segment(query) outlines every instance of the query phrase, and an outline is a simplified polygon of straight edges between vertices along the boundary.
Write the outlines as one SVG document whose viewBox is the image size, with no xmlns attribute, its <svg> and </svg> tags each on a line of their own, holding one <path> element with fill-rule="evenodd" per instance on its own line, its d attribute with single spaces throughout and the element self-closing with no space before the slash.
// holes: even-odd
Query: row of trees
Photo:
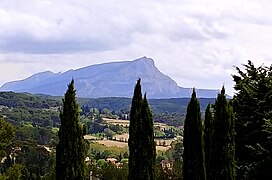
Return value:
<svg viewBox="0 0 272 180">
<path fill-rule="evenodd" d="M 199 104 L 194 91 L 191 100 L 187 108 L 187 112 L 184 129 L 183 175 L 184 179 L 249 179 L 272 179 L 272 174 L 271 170 L 272 164 L 272 74 L 272 65 L 269 67 L 261 66 L 256 68 L 250 60 L 245 66 L 245 72 L 236 66 L 238 75 L 233 75 L 236 93 L 233 99 L 229 101 L 226 99 L 224 87 L 213 105 L 208 106 L 205 113 L 204 128 L 202 122 L 199 108 Z"/>
<path fill-rule="evenodd" d="M 194 90 L 191 99 L 188 105 L 184 128 L 183 178 L 184 179 L 227 179 L 225 180 L 235 179 L 253 179 L 271 179 L 271 174 L 272 130 L 271 119 L 272 85 L 271 75 L 272 67 L 263 67 L 255 68 L 250 60 L 244 73 L 237 67 L 239 75 L 233 75 L 237 92 L 232 101 L 227 100 L 224 87 L 221 91 L 213 105 L 209 105 L 206 110 L 204 124 L 201 118 L 200 106 Z M 131 108 L 130 120 L 129 159 L 129 170 L 128 179 L 154 179 L 155 151 L 152 115 L 150 111 L 146 96 L 142 97 L 141 87 L 139 78 L 135 87 Z M 61 115 L 61 125 L 59 133 L 60 141 L 57 147 L 57 179 L 84 179 L 86 175 L 84 168 L 84 153 L 85 153 L 82 128 L 79 124 L 79 116 L 78 109 L 75 98 L 75 92 L 72 81 L 68 88 L 63 101 L 64 105 Z M 238 134 L 235 141 L 235 132 Z"/>
<path fill-rule="evenodd" d="M 63 109 L 60 115 L 61 123 L 59 131 L 59 143 L 56 149 L 56 179 L 86 179 L 87 177 L 85 164 L 86 146 L 83 137 L 83 131 L 82 127 L 79 123 L 79 116 L 78 105 L 76 101 L 76 95 L 74 87 L 74 80 L 68 85 L 68 89 L 63 100 Z M 136 84 L 132 101 L 129 132 L 130 132 L 129 145 L 129 173 L 128 178 L 137 180 L 142 179 L 154 179 L 155 175 L 155 158 L 156 154 L 155 149 L 154 135 L 152 114 L 149 107 L 146 96 L 142 97 L 140 78 Z"/>
<path fill-rule="evenodd" d="M 184 151 L 183 158 L 184 162 L 183 175 L 184 179 L 206 179 L 206 171 L 208 179 L 235 179 L 234 149 L 234 120 L 231 106 L 226 99 L 224 87 L 217 99 L 212 112 L 209 105 L 206 111 L 205 126 L 205 151 L 204 153 L 203 132 L 203 125 L 201 117 L 200 106 L 194 89 L 190 103 L 188 104 L 184 130 Z M 128 179 L 155 179 L 155 158 L 156 154 L 155 149 L 152 114 L 149 107 L 146 96 L 142 97 L 140 78 L 135 86 L 133 99 L 132 100 L 129 131 L 130 135 L 129 142 L 129 170 Z M 57 149 L 57 166 L 56 170 L 58 179 L 84 179 L 86 176 L 84 168 L 84 145 L 82 129 L 79 124 L 79 117 L 78 108 L 76 103 L 74 86 L 72 81 L 68 88 L 63 101 L 64 106 L 61 115 L 61 125 L 59 135 L 60 140 Z M 206 153 L 206 160 L 204 155 Z"/>
<path fill-rule="evenodd" d="M 234 137 L 235 133 L 234 126 L 234 117 L 231 103 L 226 98 L 224 86 L 216 100 L 214 105 L 208 105 L 205 113 L 204 128 L 203 127 L 203 122 L 201 116 L 199 101 L 196 96 L 195 90 L 193 90 L 192 96 L 187 108 L 187 111 L 184 128 L 184 137 L 183 170 L 183 178 L 186 180 L 192 180 L 194 179 L 203 180 L 207 179 L 211 180 L 222 179 L 230 180 L 235 179 L 235 151 Z"/>
</svg>

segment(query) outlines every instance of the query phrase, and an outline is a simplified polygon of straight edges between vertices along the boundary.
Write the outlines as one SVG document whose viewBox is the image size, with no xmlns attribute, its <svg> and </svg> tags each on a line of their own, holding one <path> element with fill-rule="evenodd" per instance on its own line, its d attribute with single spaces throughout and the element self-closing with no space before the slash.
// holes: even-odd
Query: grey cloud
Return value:
<svg viewBox="0 0 272 180">
<path fill-rule="evenodd" d="M 116 37 L 116 42 L 112 42 L 112 43 L 98 39 L 89 40 L 84 42 L 85 41 L 77 41 L 76 39 L 50 40 L 50 39 L 43 41 L 40 40 L 28 35 L 22 34 L 23 35 L 18 35 L 11 37 L 9 37 L 5 38 L 5 43 L 1 43 L 0 52 L 7 53 L 17 52 L 24 53 L 50 54 L 53 53 L 70 53 L 80 51 L 105 51 L 111 49 L 117 48 L 118 47 L 118 43 L 122 44 L 126 44 L 129 42 L 123 42 L 119 41 Z"/>
</svg>

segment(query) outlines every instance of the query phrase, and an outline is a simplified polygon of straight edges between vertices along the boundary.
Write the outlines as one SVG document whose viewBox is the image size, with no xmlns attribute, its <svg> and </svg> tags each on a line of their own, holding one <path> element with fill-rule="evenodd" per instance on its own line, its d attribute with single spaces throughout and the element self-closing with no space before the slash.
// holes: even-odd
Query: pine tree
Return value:
<svg viewBox="0 0 272 180">
<path fill-rule="evenodd" d="M 146 97 L 142 98 L 141 85 L 141 80 L 139 79 L 135 85 L 134 94 L 131 107 L 130 115 L 129 138 L 128 142 L 129 148 L 129 174 L 128 179 L 133 180 L 150 180 L 154 179 L 155 163 L 155 148 L 153 126 L 153 120 L 152 116 Z"/>
<path fill-rule="evenodd" d="M 224 86 L 218 96 L 215 103 L 215 107 L 214 112 L 215 110 L 214 121 L 214 134 L 212 134 L 212 146 L 209 148 L 212 150 L 210 160 L 208 170 L 209 168 L 209 179 L 219 180 L 231 180 L 235 179 L 235 150 L 234 137 L 235 133 L 234 128 L 234 121 L 233 112 L 231 104 L 227 101 Z"/>
<path fill-rule="evenodd" d="M 235 139 L 236 151 L 237 179 L 272 179 L 272 173 L 271 169 L 272 165 L 272 140 L 271 136 L 272 132 L 272 128 L 268 128 L 270 123 L 272 125 L 272 94 L 271 96 L 272 88 L 272 63 L 268 67 L 263 65 L 258 67 L 254 66 L 253 62 L 249 61 L 244 66 L 244 70 L 242 70 L 238 67 L 236 67 L 238 75 L 233 75 L 233 79 L 235 83 L 234 87 L 236 91 L 233 101 L 235 116 L 235 125 L 236 135 Z"/>
<path fill-rule="evenodd" d="M 76 92 L 74 88 L 74 81 L 73 79 L 69 85 L 68 83 L 68 88 L 65 94 L 63 101 L 63 108 L 60 114 L 61 125 L 58 134 L 59 138 L 59 142 L 56 149 L 56 180 L 74 180 L 85 179 L 85 154 L 86 154 L 84 138 L 83 137 L 83 131 L 82 127 L 79 123 L 79 110 L 78 105 L 76 101 Z"/>
<path fill-rule="evenodd" d="M 194 88 L 191 99 L 187 107 L 187 112 L 185 120 L 184 131 L 184 142 L 183 140 L 184 145 L 183 162 L 184 162 L 183 171 L 183 179 L 186 180 L 204 180 L 206 179 L 204 159 L 203 135 L 203 129 L 201 117 L 200 106 L 198 99 L 196 97 L 196 93 Z"/>
<path fill-rule="evenodd" d="M 206 177 L 207 179 L 211 179 L 212 173 L 211 175 L 210 168 L 211 164 L 210 166 L 211 159 L 213 155 L 213 145 L 214 139 L 213 141 L 214 135 L 214 120 L 213 115 L 211 109 L 211 105 L 209 104 L 206 109 L 205 113 L 204 128 L 204 145 L 205 159 Z"/>
</svg>

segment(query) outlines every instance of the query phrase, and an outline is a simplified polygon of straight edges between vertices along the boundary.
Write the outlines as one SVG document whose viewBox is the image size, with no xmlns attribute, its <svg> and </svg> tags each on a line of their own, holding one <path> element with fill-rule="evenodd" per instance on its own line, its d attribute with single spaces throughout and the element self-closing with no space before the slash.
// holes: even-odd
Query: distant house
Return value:
<svg viewBox="0 0 272 180">
<path fill-rule="evenodd" d="M 160 163 L 163 169 L 172 169 L 173 165 L 173 162 L 168 160 L 162 160 Z"/>
<path fill-rule="evenodd" d="M 117 168 L 122 168 L 123 167 L 123 163 L 119 162 L 115 164 Z"/>
<path fill-rule="evenodd" d="M 91 158 L 87 157 L 85 158 L 85 162 L 87 162 L 91 160 L 89 159 Z"/>
<path fill-rule="evenodd" d="M 117 160 L 116 158 L 108 158 L 107 157 L 106 162 L 114 164 L 116 164 Z"/>
<path fill-rule="evenodd" d="M 12 153 L 18 153 L 22 150 L 21 147 L 13 147 L 12 149 Z"/>
</svg>

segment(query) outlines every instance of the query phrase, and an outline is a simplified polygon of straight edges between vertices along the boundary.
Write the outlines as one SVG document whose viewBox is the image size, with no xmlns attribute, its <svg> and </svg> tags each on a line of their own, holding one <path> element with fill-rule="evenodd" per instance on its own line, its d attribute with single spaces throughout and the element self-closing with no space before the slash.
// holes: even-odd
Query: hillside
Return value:
<svg viewBox="0 0 272 180">
<path fill-rule="evenodd" d="M 0 112 L 5 118 L 5 119 L 14 124 L 20 124 L 23 122 L 30 122 L 35 125 L 44 126 L 53 126 L 57 127 L 59 124 L 59 112 L 58 108 L 62 105 L 61 96 L 36 95 L 28 94 L 24 93 L 4 92 L 0 92 Z M 185 117 L 182 117 L 186 112 L 187 105 L 190 98 L 174 98 L 170 99 L 149 99 L 149 103 L 154 116 L 155 121 L 160 121 L 165 122 L 165 119 L 176 119 L 174 120 L 179 121 Z M 131 98 L 107 97 L 109 98 L 78 98 L 78 102 L 83 111 L 87 108 L 89 109 L 94 108 L 100 110 L 107 109 L 107 111 L 122 114 L 128 114 L 130 110 Z M 215 102 L 213 98 L 200 98 L 201 111 L 204 112 L 207 104 Z"/>
<path fill-rule="evenodd" d="M 92 98 L 103 97 L 131 97 L 135 83 L 138 78 L 142 78 L 142 84 L 143 92 L 147 92 L 148 97 L 160 99 L 165 98 L 175 98 L 190 97 L 192 89 L 190 88 L 179 87 L 175 81 L 168 76 L 159 71 L 155 65 L 154 61 L 150 58 L 143 57 L 132 61 L 115 62 L 93 65 L 74 70 L 70 70 L 63 73 L 55 73 L 48 71 L 35 74 L 28 78 L 23 80 L 5 83 L 0 89 L 0 91 L 26 92 L 34 94 L 41 93 L 56 96 L 62 96 L 66 90 L 66 86 L 74 77 L 78 97 Z M 197 89 L 198 97 L 211 98 L 215 98 L 219 90 L 213 90 Z"/>
<path fill-rule="evenodd" d="M 81 106 L 85 106 L 94 107 L 100 109 L 106 108 L 112 111 L 128 110 L 130 109 L 131 99 L 129 98 L 110 97 L 108 98 L 78 98 L 78 100 Z M 187 105 L 190 99 L 191 98 L 172 98 L 170 99 L 149 99 L 149 104 L 153 113 L 157 114 L 166 113 L 164 112 L 172 113 L 185 114 L 186 112 Z M 199 98 L 202 113 L 203 112 L 209 103 L 214 103 L 215 98 Z"/>
</svg>

